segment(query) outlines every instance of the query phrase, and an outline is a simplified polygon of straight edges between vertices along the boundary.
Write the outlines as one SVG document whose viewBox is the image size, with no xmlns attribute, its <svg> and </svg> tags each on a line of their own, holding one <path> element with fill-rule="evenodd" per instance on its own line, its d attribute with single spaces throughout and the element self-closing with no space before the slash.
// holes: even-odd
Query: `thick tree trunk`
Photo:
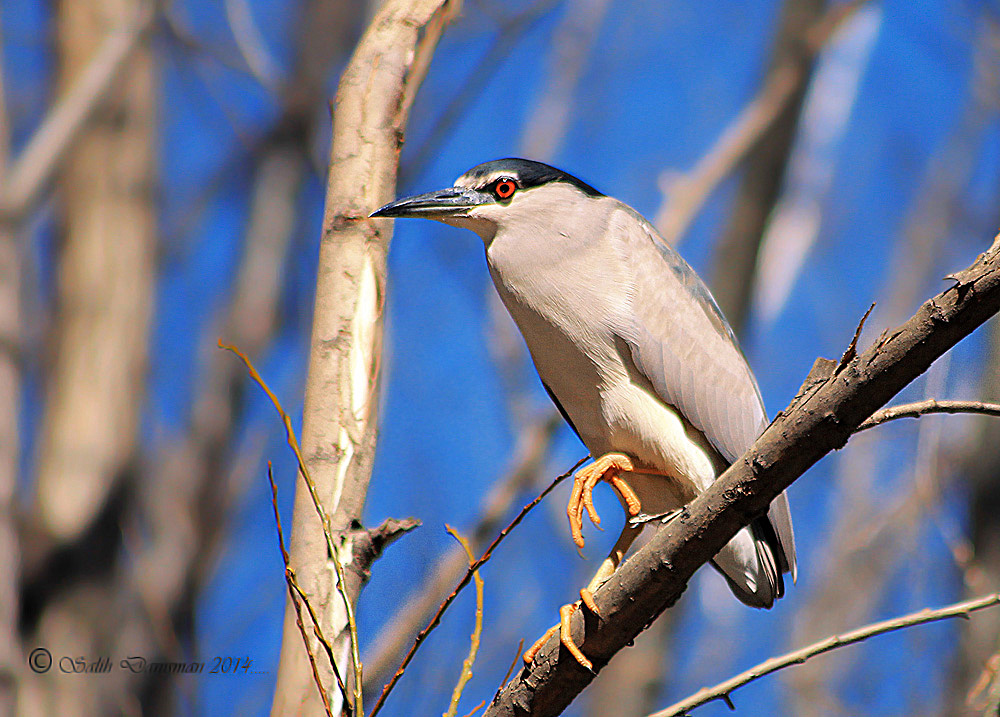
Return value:
<svg viewBox="0 0 1000 717">
<path fill-rule="evenodd" d="M 146 47 L 135 52 L 114 91 L 114 98 L 104 106 L 73 149 L 58 178 L 65 233 L 60 259 L 53 363 L 47 383 L 46 408 L 38 461 L 37 513 L 45 530 L 61 542 L 73 540 L 92 523 L 133 454 L 144 393 L 147 346 L 152 300 L 156 226 L 153 205 L 155 126 L 155 78 L 151 51 Z M 58 8 L 61 87 L 70 86 L 109 33 L 136 10 L 135 0 L 64 0 Z"/>
<path fill-rule="evenodd" d="M 133 460 L 143 399 L 154 280 L 156 225 L 154 203 L 156 120 L 156 80 L 152 50 L 136 43 L 139 34 L 130 30 L 117 70 L 108 73 L 107 96 L 87 98 L 89 121 L 81 125 L 59 171 L 58 184 L 63 233 L 60 251 L 51 364 L 46 380 L 46 406 L 41 432 L 33 518 L 37 541 L 66 546 L 86 536 L 85 544 L 76 546 L 71 566 L 37 579 L 45 594 L 31 593 L 40 604 L 27 604 L 35 629 L 33 641 L 57 654 L 98 655 L 116 648 L 129 612 L 136 609 L 134 597 L 117 592 L 113 587 L 121 527 L 119 518 L 122 478 Z M 139 0 L 64 0 L 57 7 L 60 96 L 68 96 L 109 43 L 132 18 L 147 17 Z M 65 680 L 56 669 L 44 674 L 29 673 L 17 707 L 21 714 L 89 715 L 118 711 L 130 680 L 123 672 L 101 680 Z"/>
</svg>

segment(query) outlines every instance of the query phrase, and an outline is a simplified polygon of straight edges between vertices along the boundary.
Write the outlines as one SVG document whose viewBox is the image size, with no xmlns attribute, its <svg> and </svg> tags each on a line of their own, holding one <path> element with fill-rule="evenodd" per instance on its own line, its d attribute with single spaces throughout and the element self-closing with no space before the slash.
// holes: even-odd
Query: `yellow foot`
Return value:
<svg viewBox="0 0 1000 717">
<path fill-rule="evenodd" d="M 572 603 L 560 607 L 560 623 L 548 629 L 525 653 L 523 657 L 525 663 L 530 665 L 539 651 L 552 635 L 559 631 L 561 644 L 570 652 L 580 665 L 589 671 L 593 672 L 592 662 L 586 657 L 572 639 L 570 629 L 570 620 L 572 615 L 578 608 L 578 603 Z"/>
<path fill-rule="evenodd" d="M 595 486 L 602 480 L 609 482 L 625 503 L 630 516 L 637 516 L 641 509 L 640 503 L 634 492 L 620 476 L 621 472 L 632 472 L 634 468 L 631 460 L 627 455 L 616 453 L 609 453 L 600 457 L 590 464 L 580 469 L 574 476 L 574 484 L 567 510 L 573 541 L 579 548 L 583 548 L 585 543 L 582 535 L 583 513 L 584 509 L 595 526 L 600 526 L 600 519 L 593 505 L 592 492 Z"/>
</svg>

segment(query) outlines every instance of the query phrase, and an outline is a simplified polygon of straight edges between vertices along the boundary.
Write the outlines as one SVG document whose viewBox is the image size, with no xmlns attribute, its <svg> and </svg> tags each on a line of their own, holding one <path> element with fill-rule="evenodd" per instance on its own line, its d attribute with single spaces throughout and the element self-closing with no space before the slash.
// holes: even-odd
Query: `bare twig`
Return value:
<svg viewBox="0 0 1000 717">
<path fill-rule="evenodd" d="M 457 712 L 458 704 L 465 686 L 472 675 L 472 669 L 479 648 L 483 616 L 484 590 L 483 581 L 477 569 L 473 574 L 476 592 L 476 607 L 474 627 L 470 640 L 470 649 L 467 657 L 463 662 L 462 671 L 454 689 L 449 707 L 443 717 L 454 717 Z M 467 540 L 450 526 L 445 525 L 447 532 L 455 538 L 466 553 L 470 567 L 476 562 L 475 557 Z"/>
<path fill-rule="evenodd" d="M 481 709 L 486 705 L 486 701 L 482 700 L 474 709 L 463 717 L 472 717 Z"/>
<path fill-rule="evenodd" d="M 875 302 L 873 302 L 860 320 L 848 347 L 842 355 L 836 370 L 838 372 L 844 368 L 852 360 L 857 356 L 857 345 L 867 320 L 876 306 Z"/>
<path fill-rule="evenodd" d="M 461 11 L 462 0 L 453 0 L 442 5 L 441 11 L 434 14 L 424 28 L 421 40 L 417 46 L 414 59 L 410 68 L 408 81 L 403 89 L 404 93 L 400 108 L 401 114 L 408 115 L 411 109 L 417 93 L 425 78 L 430 66 L 436 46 L 448 24 L 458 16 Z"/>
<path fill-rule="evenodd" d="M 515 667 L 523 661 L 524 647 L 524 639 L 521 637 L 513 659 L 504 676 L 500 682 L 494 697 L 494 700 L 500 693 L 500 692 L 512 673 Z"/>
<path fill-rule="evenodd" d="M 1000 604 L 1000 592 L 936 609 L 929 608 L 903 616 L 879 622 L 839 635 L 835 635 L 790 653 L 769 659 L 711 688 L 703 688 L 693 695 L 663 710 L 655 713 L 649 717 L 674 717 L 687 714 L 689 710 L 715 700 L 724 700 L 732 707 L 729 698 L 734 690 L 767 675 L 789 666 L 802 663 L 815 656 L 886 633 L 918 625 L 959 617 L 968 618 L 971 613 Z"/>
<path fill-rule="evenodd" d="M 522 521 L 524 517 L 560 483 L 574 472 L 589 456 L 580 460 L 568 471 L 560 475 L 533 500 L 522 508 L 518 514 L 497 536 L 490 544 L 482 556 L 470 566 L 451 594 L 443 601 L 426 627 L 418 634 L 395 674 L 385 686 L 368 717 L 375 717 L 421 645 L 429 634 L 439 623 L 444 613 L 462 590 L 466 587 L 475 571 L 489 560 L 494 550 L 511 531 Z"/>
<path fill-rule="evenodd" d="M 537 0 L 511 18 L 502 22 L 497 34 L 478 63 L 472 69 L 439 116 L 428 135 L 419 145 L 407 164 L 406 175 L 413 174 L 415 168 L 423 167 L 438 151 L 442 143 L 456 123 L 464 114 L 464 110 L 479 96 L 502 61 L 508 57 L 511 49 L 518 40 L 558 4 L 559 0 Z"/>
<path fill-rule="evenodd" d="M 285 576 L 290 598 L 294 606 L 297 617 L 297 627 L 299 628 L 312 670 L 313 676 L 327 715 L 332 717 L 331 708 L 323 684 L 316 666 L 316 662 L 301 615 L 300 599 L 306 604 L 313 619 L 314 630 L 318 630 L 319 626 L 316 620 L 307 597 L 298 587 L 294 577 L 294 573 L 289 564 L 289 556 L 284 543 L 283 534 L 277 500 L 277 487 L 274 480 L 271 462 L 268 461 L 268 478 L 272 494 L 272 502 L 279 547 L 285 567 Z M 345 685 L 337 670 L 331 649 L 329 655 L 337 677 L 337 682 L 346 703 L 349 703 Z M 321 640 L 324 645 L 328 646 L 328 642 Z"/>
<path fill-rule="evenodd" d="M 1000 404 L 976 401 L 926 399 L 922 401 L 886 407 L 876 412 L 868 419 L 858 426 L 856 433 L 896 419 L 903 418 L 914 418 L 923 415 L 939 413 L 955 414 L 960 413 L 973 413 L 1000 417 Z"/>
<path fill-rule="evenodd" d="M 362 665 L 359 654 L 357 630 L 352 603 L 347 591 L 343 565 L 338 547 L 334 538 L 329 514 L 325 509 L 317 492 L 316 485 L 309 472 L 304 459 L 289 415 L 285 412 L 278 399 L 257 371 L 248 357 L 236 347 L 224 344 L 219 340 L 219 347 L 237 355 L 245 365 L 252 379 L 265 391 L 281 418 L 285 428 L 287 441 L 296 456 L 300 473 L 309 490 L 315 511 L 321 520 L 327 548 L 337 574 L 337 587 L 344 601 L 351 637 L 351 647 L 355 676 L 354 699 L 354 713 L 359 716 L 363 711 L 362 691 Z"/>
<path fill-rule="evenodd" d="M 578 610 L 570 624 L 572 637 L 598 670 L 681 595 L 694 572 L 721 549 L 750 519 L 765 512 L 774 498 L 824 455 L 845 445 L 854 429 L 958 342 L 1000 310 L 1000 254 L 987 252 L 956 276 L 957 284 L 923 303 L 914 316 L 856 358 L 842 372 L 833 373 L 834 361 L 818 362 L 795 401 L 772 422 L 743 458 L 735 462 L 666 529 L 658 533 L 616 572 L 616 578 L 595 591 L 594 598 L 603 619 L 588 621 Z M 528 710 L 536 717 L 559 714 L 595 676 L 560 648 L 559 637 L 553 637 L 542 648 L 531 665 L 512 680 L 484 713 L 489 717 L 508 717 Z"/>
</svg>

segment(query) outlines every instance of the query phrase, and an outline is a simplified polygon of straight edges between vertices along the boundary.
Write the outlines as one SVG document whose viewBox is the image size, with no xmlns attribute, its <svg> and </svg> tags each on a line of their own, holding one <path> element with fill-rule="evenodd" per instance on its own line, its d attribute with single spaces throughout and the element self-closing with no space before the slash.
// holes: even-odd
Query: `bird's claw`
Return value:
<svg viewBox="0 0 1000 717">
<path fill-rule="evenodd" d="M 587 588 L 583 588 L 580 590 L 581 600 L 582 604 L 592 613 L 598 617 L 602 617 L 591 590 Z"/>
<path fill-rule="evenodd" d="M 621 473 L 634 471 L 634 467 L 630 458 L 624 454 L 607 453 L 581 469 L 574 475 L 574 483 L 567 511 L 573 540 L 578 548 L 583 548 L 585 542 L 582 534 L 583 514 L 585 510 L 589 518 L 596 526 L 600 527 L 600 518 L 594 507 L 592 493 L 595 486 L 602 480 L 608 481 L 625 503 L 630 516 L 638 515 L 641 508 L 639 499 L 631 488 L 621 477 Z"/>
<path fill-rule="evenodd" d="M 579 607 L 579 603 L 571 603 L 560 607 L 560 622 L 547 630 L 524 654 L 523 659 L 527 665 L 532 664 L 534 658 L 551 636 L 558 631 L 560 636 L 560 642 L 581 666 L 593 674 L 596 674 L 593 668 L 593 663 L 584 655 L 571 637 L 570 621 L 573 614 Z"/>
</svg>

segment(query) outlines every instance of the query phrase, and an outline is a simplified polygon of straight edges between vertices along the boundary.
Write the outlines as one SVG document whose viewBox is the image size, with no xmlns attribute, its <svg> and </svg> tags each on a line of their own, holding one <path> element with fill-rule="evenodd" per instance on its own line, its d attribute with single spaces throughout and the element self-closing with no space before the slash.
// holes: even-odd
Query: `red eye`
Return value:
<svg viewBox="0 0 1000 717">
<path fill-rule="evenodd" d="M 494 185 L 493 190 L 497 197 L 501 199 L 507 199 L 511 197 L 517 189 L 517 185 L 512 179 L 504 177 L 498 180 Z"/>
</svg>

